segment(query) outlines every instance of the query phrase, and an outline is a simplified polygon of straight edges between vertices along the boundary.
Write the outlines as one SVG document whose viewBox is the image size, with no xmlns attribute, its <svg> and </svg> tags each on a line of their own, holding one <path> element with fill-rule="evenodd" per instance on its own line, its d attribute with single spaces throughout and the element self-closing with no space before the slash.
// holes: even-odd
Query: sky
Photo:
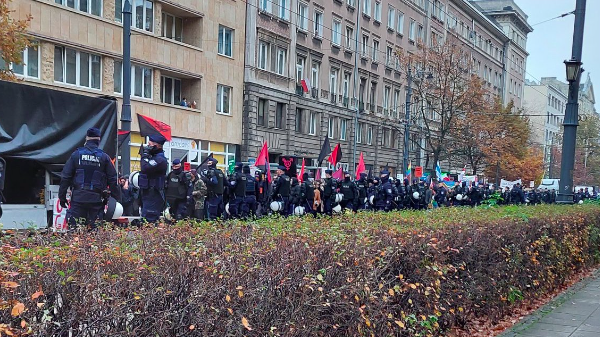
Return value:
<svg viewBox="0 0 600 337">
<path fill-rule="evenodd" d="M 571 53 L 574 23 L 574 15 L 570 15 L 540 24 L 539 23 L 574 10 L 576 0 L 514 0 L 517 4 L 528 16 L 528 23 L 533 26 L 534 31 L 528 35 L 527 50 L 530 54 L 527 61 L 526 78 L 537 82 L 542 77 L 556 77 L 566 83 L 565 66 L 563 61 L 571 58 Z M 582 59 L 584 71 L 582 78 L 582 84 L 586 79 L 589 73 L 593 83 L 597 82 L 593 89 L 600 90 L 600 0 L 587 0 Z M 600 97 L 600 92 L 595 92 L 596 97 Z"/>
</svg>

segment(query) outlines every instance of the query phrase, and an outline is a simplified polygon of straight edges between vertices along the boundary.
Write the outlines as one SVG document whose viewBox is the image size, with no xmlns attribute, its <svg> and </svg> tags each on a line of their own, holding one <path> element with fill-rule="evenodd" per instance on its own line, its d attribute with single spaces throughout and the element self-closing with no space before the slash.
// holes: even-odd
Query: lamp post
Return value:
<svg viewBox="0 0 600 337">
<path fill-rule="evenodd" d="M 123 99 L 121 115 L 121 129 L 124 131 L 131 131 L 131 64 L 131 31 L 132 9 L 131 4 L 129 0 L 125 0 L 122 13 L 123 17 L 123 60 L 122 64 L 123 68 L 123 81 L 122 85 Z M 127 137 L 123 144 L 125 145 L 121 150 L 122 174 L 125 175 L 130 174 L 130 160 L 131 152 L 129 144 L 131 135 L 127 133 Z"/>
<path fill-rule="evenodd" d="M 405 115 L 404 135 L 403 154 L 403 174 L 407 174 L 406 173 L 408 169 L 409 151 L 409 147 L 410 117 L 410 113 L 412 94 L 412 76 L 411 67 L 409 64 L 407 75 L 407 90 L 406 99 L 405 106 L 406 104 Z"/>
<path fill-rule="evenodd" d="M 564 132 L 562 148 L 561 170 L 557 203 L 568 204 L 573 204 L 573 174 L 575 155 L 576 139 L 576 135 L 578 123 L 578 96 L 581 74 L 583 72 L 581 59 L 585 16 L 586 0 L 577 0 L 576 4 L 572 51 L 571 60 L 565 61 L 567 81 L 569 82 L 568 102 L 566 108 L 564 123 Z"/>
</svg>

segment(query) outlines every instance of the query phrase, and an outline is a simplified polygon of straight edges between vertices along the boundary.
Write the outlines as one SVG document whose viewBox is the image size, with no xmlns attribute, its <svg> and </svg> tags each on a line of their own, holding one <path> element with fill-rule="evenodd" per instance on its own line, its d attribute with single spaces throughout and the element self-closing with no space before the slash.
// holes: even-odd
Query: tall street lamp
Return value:
<svg viewBox="0 0 600 337">
<path fill-rule="evenodd" d="M 562 148 L 561 170 L 557 203 L 568 204 L 573 203 L 573 173 L 575 156 L 576 140 L 576 135 L 578 123 L 578 96 L 581 74 L 583 72 L 581 59 L 585 17 L 586 0 L 577 0 L 576 3 L 572 53 L 571 60 L 565 61 L 567 78 L 569 85 L 568 100 L 565 113 L 564 126 L 564 132 Z"/>
<path fill-rule="evenodd" d="M 131 80 L 131 34 L 132 8 L 129 0 L 125 0 L 122 13 L 123 15 L 123 93 L 123 99 L 121 117 L 121 129 L 124 131 L 131 131 Z M 122 174 L 126 175 L 130 173 L 130 155 L 131 150 L 129 145 L 131 136 L 129 132 L 121 150 Z"/>
</svg>

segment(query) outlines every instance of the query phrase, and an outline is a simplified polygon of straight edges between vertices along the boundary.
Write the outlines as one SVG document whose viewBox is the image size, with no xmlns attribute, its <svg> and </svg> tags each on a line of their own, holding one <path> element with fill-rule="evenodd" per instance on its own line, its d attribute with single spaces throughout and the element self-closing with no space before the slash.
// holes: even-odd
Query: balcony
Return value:
<svg viewBox="0 0 600 337">
<path fill-rule="evenodd" d="M 365 107 L 364 102 L 360 101 L 358 107 L 359 105 L 359 112 L 361 112 L 361 113 L 365 111 Z"/>
<path fill-rule="evenodd" d="M 296 85 L 296 95 L 301 96 L 303 96 L 304 92 L 304 90 L 302 86 L 303 85 L 297 84 Z"/>
<path fill-rule="evenodd" d="M 337 95 L 334 93 L 333 92 L 330 96 L 330 102 L 333 104 L 337 104 Z"/>
<path fill-rule="evenodd" d="M 311 97 L 314 99 L 318 99 L 318 92 L 319 92 L 318 88 L 312 88 L 311 91 Z"/>
<path fill-rule="evenodd" d="M 342 102 L 343 102 L 343 106 L 346 108 L 349 108 L 349 98 L 347 97 L 343 97 Z"/>
</svg>

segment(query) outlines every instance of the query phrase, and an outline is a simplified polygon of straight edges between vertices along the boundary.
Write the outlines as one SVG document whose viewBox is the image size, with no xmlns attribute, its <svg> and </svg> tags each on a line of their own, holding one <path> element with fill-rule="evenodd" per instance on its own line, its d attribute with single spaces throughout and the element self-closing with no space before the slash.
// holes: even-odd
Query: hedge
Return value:
<svg viewBox="0 0 600 337">
<path fill-rule="evenodd" d="M 548 294 L 564 285 L 567 278 L 600 262 L 600 205 L 560 206 L 542 205 L 529 207 L 471 208 L 440 209 L 428 212 L 368 213 L 330 218 L 271 218 L 252 222 L 196 223 L 131 229 L 104 229 L 67 235 L 31 233 L 14 233 L 3 236 L 0 262 L 0 335 L 59 336 L 442 336 L 451 329 L 469 327 L 470 322 L 481 319 L 497 322 L 523 301 Z"/>
</svg>

